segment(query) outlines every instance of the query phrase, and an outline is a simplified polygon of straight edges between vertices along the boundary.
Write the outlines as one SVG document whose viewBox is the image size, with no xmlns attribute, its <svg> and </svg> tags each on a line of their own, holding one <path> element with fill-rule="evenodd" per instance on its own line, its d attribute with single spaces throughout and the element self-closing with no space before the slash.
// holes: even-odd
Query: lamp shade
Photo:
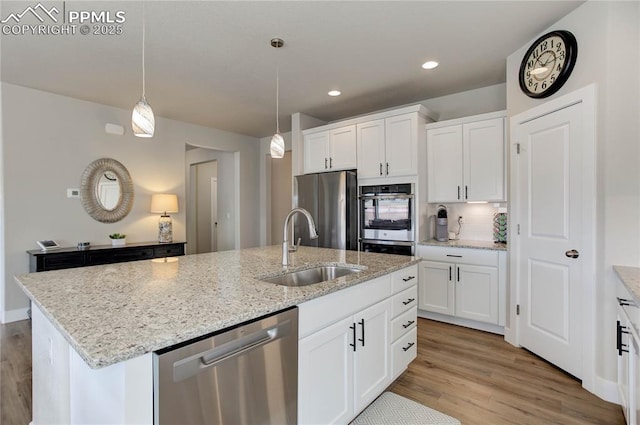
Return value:
<svg viewBox="0 0 640 425">
<path fill-rule="evenodd" d="M 150 213 L 179 213 L 178 204 L 178 198 L 176 194 L 152 194 Z"/>
<path fill-rule="evenodd" d="M 135 136 L 149 138 L 154 136 L 155 122 L 154 114 L 151 107 L 143 96 L 139 102 L 135 106 L 132 113 L 132 128 Z"/>
</svg>

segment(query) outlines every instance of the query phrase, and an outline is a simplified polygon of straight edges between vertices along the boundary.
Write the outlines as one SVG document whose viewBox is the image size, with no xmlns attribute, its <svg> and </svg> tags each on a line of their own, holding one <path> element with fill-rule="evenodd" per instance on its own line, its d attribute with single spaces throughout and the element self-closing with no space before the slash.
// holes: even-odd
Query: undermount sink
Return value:
<svg viewBox="0 0 640 425">
<path fill-rule="evenodd" d="M 361 272 L 361 269 L 345 266 L 325 265 L 291 272 L 281 275 L 260 279 L 267 282 L 281 285 L 294 287 L 305 286 L 326 281 Z"/>
</svg>

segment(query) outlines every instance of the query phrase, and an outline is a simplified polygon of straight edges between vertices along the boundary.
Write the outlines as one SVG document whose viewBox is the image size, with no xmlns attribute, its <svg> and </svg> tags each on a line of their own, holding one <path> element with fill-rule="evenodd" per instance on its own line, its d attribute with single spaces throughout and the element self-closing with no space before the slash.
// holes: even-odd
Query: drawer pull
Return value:
<svg viewBox="0 0 640 425">
<path fill-rule="evenodd" d="M 414 342 L 410 342 L 406 347 L 402 347 L 402 350 L 406 352 L 407 351 L 413 346 L 416 344 Z"/>
<path fill-rule="evenodd" d="M 462 255 L 458 255 L 446 254 L 447 257 L 451 257 L 460 258 L 464 257 Z"/>
<path fill-rule="evenodd" d="M 402 325 L 405 329 L 412 325 L 412 324 L 416 322 L 412 320 L 409 321 L 405 324 Z"/>
<path fill-rule="evenodd" d="M 618 304 L 621 306 L 630 306 L 634 305 L 633 301 L 631 300 L 626 299 L 618 297 L 617 298 Z"/>
<path fill-rule="evenodd" d="M 413 302 L 414 300 L 415 302 L 415 298 L 411 298 L 407 299 L 408 300 L 401 302 L 404 304 L 402 305 L 407 305 Z"/>
<path fill-rule="evenodd" d="M 407 282 L 411 280 L 415 279 L 415 276 L 409 276 L 406 278 L 401 279 L 405 282 Z"/>
</svg>

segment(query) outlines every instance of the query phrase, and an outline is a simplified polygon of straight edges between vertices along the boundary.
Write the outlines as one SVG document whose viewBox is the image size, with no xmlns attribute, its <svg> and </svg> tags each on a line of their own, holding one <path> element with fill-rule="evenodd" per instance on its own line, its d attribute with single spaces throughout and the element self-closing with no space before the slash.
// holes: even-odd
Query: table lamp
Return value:
<svg viewBox="0 0 640 425">
<path fill-rule="evenodd" d="M 168 213 L 179 213 L 178 204 L 178 199 L 176 194 L 152 194 L 150 213 L 160 213 L 162 214 L 159 221 L 159 234 L 158 239 L 160 243 L 170 243 L 173 241 L 172 234 L 172 221 Z"/>
</svg>

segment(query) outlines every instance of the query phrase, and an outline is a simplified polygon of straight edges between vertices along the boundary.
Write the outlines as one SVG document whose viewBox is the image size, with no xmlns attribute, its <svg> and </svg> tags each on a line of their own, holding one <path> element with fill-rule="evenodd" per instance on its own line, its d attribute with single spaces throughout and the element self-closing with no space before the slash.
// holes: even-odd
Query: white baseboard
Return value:
<svg viewBox="0 0 640 425">
<path fill-rule="evenodd" d="M 419 310 L 417 316 L 420 317 L 438 321 L 470 328 L 501 335 L 504 335 L 504 327 L 492 324 L 470 320 L 457 317 Z"/>
<path fill-rule="evenodd" d="M 606 401 L 617 404 L 621 404 L 620 395 L 618 389 L 617 382 L 605 379 L 599 376 L 595 376 L 595 386 L 592 392 L 597 396 Z"/>
<path fill-rule="evenodd" d="M 18 309 L 10 310 L 4 310 L 2 317 L 2 323 L 9 323 L 24 320 L 30 319 L 29 312 L 30 308 L 28 307 Z"/>
</svg>

